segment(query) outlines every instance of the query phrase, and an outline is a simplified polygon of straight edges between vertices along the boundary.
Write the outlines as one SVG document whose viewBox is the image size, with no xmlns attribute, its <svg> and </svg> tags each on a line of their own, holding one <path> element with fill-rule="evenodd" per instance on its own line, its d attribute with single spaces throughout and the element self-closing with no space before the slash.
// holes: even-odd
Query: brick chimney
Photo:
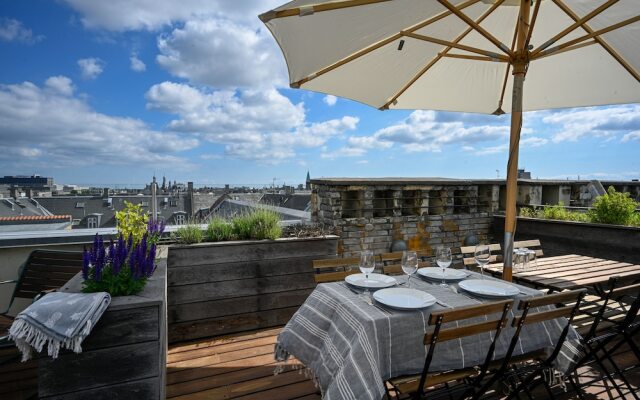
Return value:
<svg viewBox="0 0 640 400">
<path fill-rule="evenodd" d="M 194 197 L 193 186 L 193 182 L 188 182 L 187 185 L 187 195 L 185 203 L 185 210 L 189 216 L 189 217 L 193 217 L 194 215 Z"/>
<path fill-rule="evenodd" d="M 109 188 L 103 188 L 102 194 L 102 198 L 106 198 L 105 199 L 109 197 Z"/>
</svg>

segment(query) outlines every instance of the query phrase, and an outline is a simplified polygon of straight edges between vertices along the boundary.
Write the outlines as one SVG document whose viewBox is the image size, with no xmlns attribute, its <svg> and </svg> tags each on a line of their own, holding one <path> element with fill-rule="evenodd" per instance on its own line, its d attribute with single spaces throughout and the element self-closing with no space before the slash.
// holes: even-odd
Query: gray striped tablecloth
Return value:
<svg viewBox="0 0 640 400">
<path fill-rule="evenodd" d="M 276 346 L 276 357 L 280 362 L 293 355 L 312 371 L 325 399 L 362 399 L 381 400 L 385 394 L 383 381 L 392 377 L 422 372 L 426 353 L 423 337 L 428 328 L 427 323 L 430 311 L 443 308 L 437 304 L 426 309 L 414 311 L 402 311 L 378 308 L 368 304 L 360 297 L 347 288 L 343 282 L 319 284 L 306 301 L 294 315 L 280 334 Z M 431 366 L 431 371 L 443 371 L 481 364 L 486 356 L 492 333 L 487 333 L 466 338 L 438 343 Z M 515 350 L 514 355 L 555 346 L 564 321 L 555 320 L 525 326 Z M 418 278 L 412 278 L 412 287 L 432 294 L 439 300 L 453 307 L 471 305 L 492 300 L 475 298 Z M 580 336 L 572 329 L 559 357 L 556 368 L 563 372 L 568 371 L 579 356 Z M 501 334 L 496 349 L 496 359 L 504 356 L 514 330 L 509 327 Z M 540 291 L 517 285 L 526 295 L 520 294 L 518 298 L 543 295 Z M 471 273 L 470 278 L 478 278 L 479 274 Z M 406 277 L 397 277 L 399 282 L 404 282 Z"/>
</svg>

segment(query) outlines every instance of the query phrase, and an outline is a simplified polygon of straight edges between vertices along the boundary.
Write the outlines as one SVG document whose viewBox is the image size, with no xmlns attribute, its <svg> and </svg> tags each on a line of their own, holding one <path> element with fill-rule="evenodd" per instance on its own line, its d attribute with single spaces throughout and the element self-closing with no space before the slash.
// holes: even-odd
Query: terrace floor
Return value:
<svg viewBox="0 0 640 400">
<path fill-rule="evenodd" d="M 313 399 L 321 399 L 311 380 L 306 377 L 304 373 L 293 367 L 301 364 L 295 360 L 290 360 L 284 372 L 274 376 L 275 363 L 273 353 L 276 337 L 281 328 L 269 329 L 195 341 L 170 346 L 167 361 L 167 399 L 205 399 L 209 400 L 222 399 L 256 399 L 260 400 Z M 8 364 L 0 365 L 0 399 L 27 399 L 34 398 L 37 391 L 37 364 L 33 361 L 26 363 L 15 362 Z M 580 379 L 584 383 L 596 380 L 584 388 L 587 400 L 606 399 L 619 399 L 603 379 L 597 379 L 601 374 L 590 366 L 579 369 Z M 623 351 L 615 357 L 621 366 L 631 365 L 634 361 L 634 355 L 628 351 Z M 628 378 L 637 391 L 640 386 L 640 371 L 636 369 L 629 374 Z M 564 394 L 560 393 L 558 399 L 578 399 L 575 393 Z M 546 394 L 542 393 L 538 398 L 546 398 Z M 4 353 L 0 352 L 0 360 Z"/>
</svg>

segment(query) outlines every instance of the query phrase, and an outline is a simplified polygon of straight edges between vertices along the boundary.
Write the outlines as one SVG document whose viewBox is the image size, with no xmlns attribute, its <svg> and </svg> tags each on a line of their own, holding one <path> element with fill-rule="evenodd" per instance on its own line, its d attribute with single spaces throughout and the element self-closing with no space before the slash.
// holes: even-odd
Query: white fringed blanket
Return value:
<svg viewBox="0 0 640 400">
<path fill-rule="evenodd" d="M 82 351 L 81 344 L 91 331 L 110 303 L 111 299 L 110 294 L 103 292 L 86 294 L 82 293 L 70 293 L 54 292 L 46 295 L 34 303 L 17 315 L 9 331 L 9 336 L 15 343 L 22 354 L 22 362 L 30 359 L 34 349 L 40 353 L 47 344 L 47 351 L 49 356 L 56 359 L 62 347 L 78 353 Z"/>
</svg>

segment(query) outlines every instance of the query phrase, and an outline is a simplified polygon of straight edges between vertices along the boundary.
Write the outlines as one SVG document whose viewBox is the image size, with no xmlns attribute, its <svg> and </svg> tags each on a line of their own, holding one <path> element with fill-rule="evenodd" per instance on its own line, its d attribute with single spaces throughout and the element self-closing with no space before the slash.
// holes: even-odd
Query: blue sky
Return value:
<svg viewBox="0 0 640 400">
<path fill-rule="evenodd" d="M 57 183 L 140 184 L 149 181 L 152 175 L 210 185 L 241 184 L 302 183 L 308 169 L 313 177 L 384 177 L 388 176 L 474 178 L 492 178 L 505 175 L 509 117 L 418 111 L 380 111 L 351 101 L 302 90 L 288 89 L 285 62 L 274 40 L 256 15 L 278 5 L 280 1 L 185 0 L 181 1 L 116 0 L 106 1 L 74 0 L 9 0 L 0 2 L 0 154 L 0 175 L 37 173 L 53 177 Z M 640 177 L 640 105 L 628 105 L 526 113 L 519 164 L 540 178 L 568 178 L 630 179 Z"/>
</svg>

